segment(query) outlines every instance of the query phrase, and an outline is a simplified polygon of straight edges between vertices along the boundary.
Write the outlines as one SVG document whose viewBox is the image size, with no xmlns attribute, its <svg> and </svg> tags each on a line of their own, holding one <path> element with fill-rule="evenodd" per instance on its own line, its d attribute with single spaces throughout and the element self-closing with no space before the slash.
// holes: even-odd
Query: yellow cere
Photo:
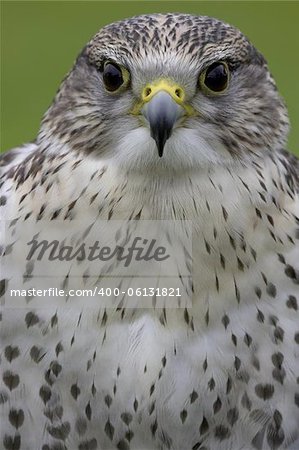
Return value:
<svg viewBox="0 0 299 450">
<path fill-rule="evenodd" d="M 136 115 L 140 114 L 140 111 L 144 104 L 149 102 L 158 92 L 163 91 L 167 92 L 172 98 L 175 102 L 185 109 L 187 115 L 190 116 L 197 114 L 192 106 L 184 103 L 185 97 L 185 93 L 183 88 L 179 85 L 167 79 L 159 79 L 151 83 L 146 85 L 143 90 L 141 94 L 141 101 L 138 101 L 133 108 L 131 112 L 132 114 Z"/>
</svg>

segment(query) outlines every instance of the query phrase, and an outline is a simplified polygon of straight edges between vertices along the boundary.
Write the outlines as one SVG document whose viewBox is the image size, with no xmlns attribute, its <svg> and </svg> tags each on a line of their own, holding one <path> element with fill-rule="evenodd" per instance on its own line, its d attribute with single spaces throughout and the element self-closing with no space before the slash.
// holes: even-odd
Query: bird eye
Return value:
<svg viewBox="0 0 299 450">
<path fill-rule="evenodd" d="M 203 75 L 202 81 L 207 89 L 215 93 L 220 93 L 224 91 L 228 85 L 229 73 L 228 67 L 226 63 L 222 62 L 218 62 L 213 64 L 207 68 Z"/>
<path fill-rule="evenodd" d="M 124 83 L 124 75 L 122 70 L 119 66 L 114 63 L 110 62 L 108 62 L 104 65 L 103 74 L 103 79 L 105 87 L 109 92 L 114 92 L 118 90 Z"/>
</svg>

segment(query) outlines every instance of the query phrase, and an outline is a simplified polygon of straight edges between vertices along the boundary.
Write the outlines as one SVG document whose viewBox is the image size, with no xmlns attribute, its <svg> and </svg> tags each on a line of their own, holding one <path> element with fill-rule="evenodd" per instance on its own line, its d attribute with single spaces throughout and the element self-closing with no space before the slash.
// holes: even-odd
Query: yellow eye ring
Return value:
<svg viewBox="0 0 299 450">
<path fill-rule="evenodd" d="M 223 94 L 227 90 L 229 83 L 230 75 L 229 68 L 226 62 L 219 61 L 212 64 L 200 74 L 199 79 L 199 84 L 202 90 L 206 93 L 212 95 L 216 95 Z"/>
<path fill-rule="evenodd" d="M 105 61 L 102 72 L 103 81 L 105 89 L 110 93 L 117 93 L 124 89 L 128 86 L 130 79 L 130 73 L 125 67 L 121 66 L 116 63 L 112 61 Z"/>
</svg>

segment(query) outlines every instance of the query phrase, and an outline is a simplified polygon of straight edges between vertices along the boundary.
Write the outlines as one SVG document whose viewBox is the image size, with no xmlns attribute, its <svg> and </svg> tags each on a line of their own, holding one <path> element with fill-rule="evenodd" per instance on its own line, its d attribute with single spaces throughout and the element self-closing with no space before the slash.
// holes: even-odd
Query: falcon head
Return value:
<svg viewBox="0 0 299 450">
<path fill-rule="evenodd" d="M 288 130 L 287 112 L 269 72 L 264 58 L 239 30 L 218 20 L 208 17 L 174 14 L 154 14 L 136 17 L 106 26 L 96 34 L 79 55 L 73 68 L 62 84 L 53 103 L 45 115 L 39 135 L 39 142 L 46 147 L 55 143 L 55 149 L 66 148 L 70 151 L 81 152 L 105 159 L 111 159 L 126 169 L 156 168 L 191 169 L 211 164 L 231 164 L 257 154 L 272 151 L 284 145 Z"/>
</svg>

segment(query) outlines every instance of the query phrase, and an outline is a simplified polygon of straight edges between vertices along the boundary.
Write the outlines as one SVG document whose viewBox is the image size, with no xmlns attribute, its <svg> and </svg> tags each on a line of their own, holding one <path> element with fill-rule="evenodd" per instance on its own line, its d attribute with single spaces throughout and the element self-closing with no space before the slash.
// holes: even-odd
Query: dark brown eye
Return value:
<svg viewBox="0 0 299 450">
<path fill-rule="evenodd" d="M 204 75 L 204 83 L 207 88 L 211 91 L 218 93 L 224 91 L 228 84 L 228 76 L 229 78 L 228 68 L 226 64 L 222 62 L 218 62 L 211 65 L 206 71 Z"/>
<path fill-rule="evenodd" d="M 110 62 L 105 64 L 103 71 L 103 80 L 106 88 L 109 92 L 113 92 L 117 90 L 121 87 L 124 82 L 122 71 L 120 67 L 113 63 Z"/>
</svg>

